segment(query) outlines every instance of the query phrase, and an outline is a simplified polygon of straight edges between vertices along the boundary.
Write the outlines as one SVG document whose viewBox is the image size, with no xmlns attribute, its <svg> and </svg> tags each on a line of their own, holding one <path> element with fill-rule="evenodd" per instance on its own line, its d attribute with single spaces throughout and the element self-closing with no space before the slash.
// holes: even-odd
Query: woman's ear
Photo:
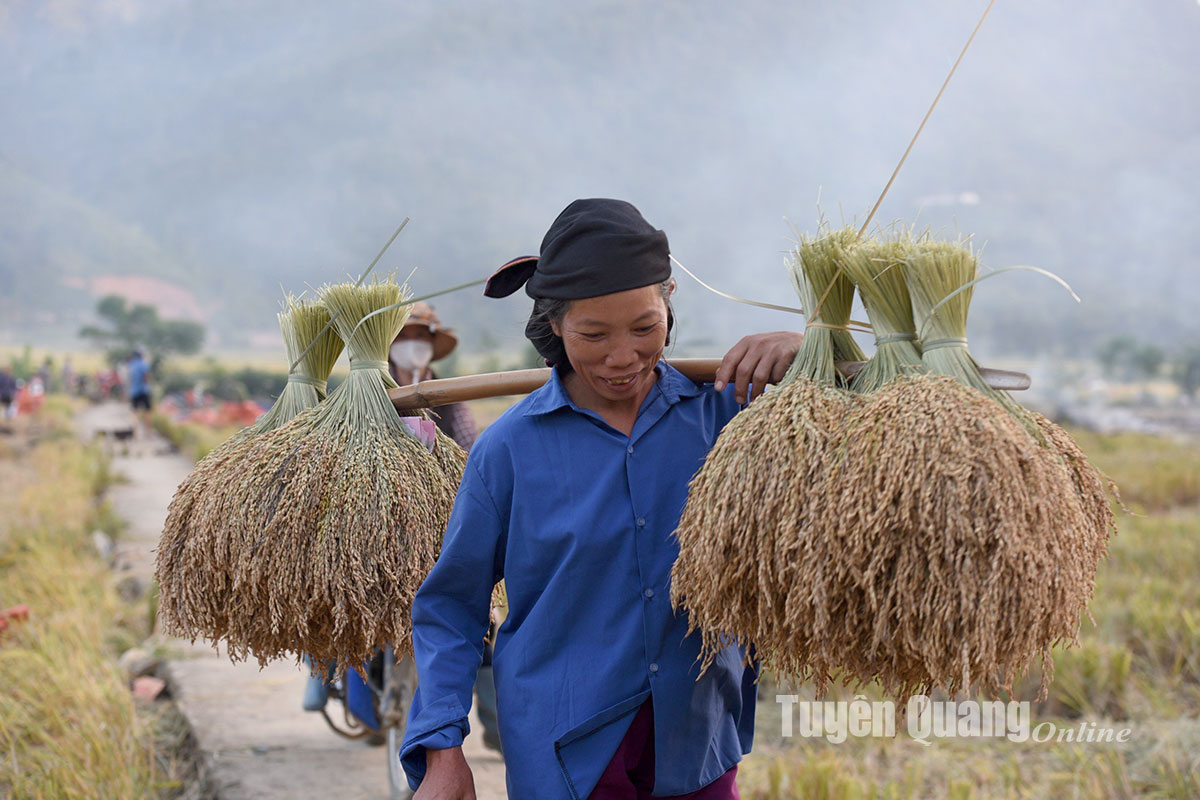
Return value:
<svg viewBox="0 0 1200 800">
<path fill-rule="evenodd" d="M 676 279 L 672 278 L 669 285 L 668 292 L 668 297 L 674 293 L 677 287 Z"/>
<path fill-rule="evenodd" d="M 562 338 L 561 325 L 560 321 L 558 320 L 551 319 L 550 322 L 551 329 L 555 336 Z"/>
</svg>

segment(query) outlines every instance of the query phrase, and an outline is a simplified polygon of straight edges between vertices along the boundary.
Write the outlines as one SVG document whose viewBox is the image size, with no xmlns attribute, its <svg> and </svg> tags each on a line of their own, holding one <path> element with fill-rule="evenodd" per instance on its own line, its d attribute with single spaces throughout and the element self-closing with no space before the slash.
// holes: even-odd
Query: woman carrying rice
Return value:
<svg viewBox="0 0 1200 800">
<path fill-rule="evenodd" d="M 696 385 L 660 359 L 673 323 L 667 236 L 649 225 L 631 204 L 613 200 L 578 200 L 560 214 L 541 243 L 540 258 L 517 259 L 493 275 L 484 294 L 503 298 L 524 285 L 536 302 L 525 334 L 554 368 L 550 382 L 518 403 L 486 430 L 472 449 L 439 558 L 413 602 L 413 638 L 419 683 L 400 756 L 419 800 L 475 798 L 472 776 L 461 751 L 475 673 L 481 662 L 492 587 L 505 578 L 509 613 L 498 633 L 493 659 L 510 797 L 542 800 L 671 796 L 709 800 L 736 798 L 736 766 L 752 744 L 757 672 L 737 646 L 726 647 L 702 675 L 699 667 L 700 635 L 687 636 L 687 616 L 671 609 L 668 578 L 678 552 L 674 531 L 692 478 L 725 424 L 768 383 L 782 379 L 800 345 L 800 333 L 783 332 L 745 337 L 725 356 L 714 386 Z"/>
</svg>

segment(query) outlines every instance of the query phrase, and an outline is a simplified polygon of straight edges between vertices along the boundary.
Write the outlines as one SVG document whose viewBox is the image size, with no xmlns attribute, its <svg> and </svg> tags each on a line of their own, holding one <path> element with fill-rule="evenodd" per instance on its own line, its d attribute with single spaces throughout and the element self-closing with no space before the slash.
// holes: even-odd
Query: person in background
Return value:
<svg viewBox="0 0 1200 800">
<path fill-rule="evenodd" d="M 389 353 L 389 371 L 400 386 L 408 385 L 438 378 L 430 364 L 448 356 L 456 347 L 457 339 L 452 328 L 445 328 L 431 305 L 422 302 L 412 304 L 408 319 L 391 346 Z M 497 752 L 501 750 L 496 707 L 496 693 L 491 663 L 495 624 L 493 619 L 485 642 L 484 659 L 476 681 L 477 709 L 483 729 L 484 744 Z M 468 452 L 478 436 L 478 428 L 466 403 L 452 403 L 430 409 L 439 428 Z"/>
<path fill-rule="evenodd" d="M 145 361 L 143 351 L 139 348 L 135 348 L 128 361 L 129 386 L 129 397 L 132 409 L 139 420 L 139 435 L 145 437 L 149 435 L 150 425 L 150 415 L 152 407 L 150 384 L 150 365 Z"/>
<path fill-rule="evenodd" d="M 57 390 L 53 383 L 54 375 L 54 366 L 52 358 L 46 357 L 42 365 L 38 371 L 37 376 L 40 380 L 45 394 Z"/>
<path fill-rule="evenodd" d="M 14 402 L 17 392 L 17 382 L 11 365 L 6 364 L 0 370 L 0 407 L 3 413 L 3 419 L 7 420 L 12 418 L 16 412 Z"/>
<path fill-rule="evenodd" d="M 65 358 L 61 373 L 62 389 L 66 394 L 75 394 L 77 389 L 76 384 L 76 376 L 73 367 L 71 358 L 69 356 Z"/>
<path fill-rule="evenodd" d="M 389 354 L 389 370 L 398 384 L 404 386 L 438 378 L 430 364 L 446 357 L 455 349 L 457 342 L 453 329 L 443 327 L 433 307 L 423 302 L 413 304 L 406 323 L 391 346 Z M 435 421 L 442 432 L 454 439 L 464 450 L 469 450 L 478 435 L 477 426 L 466 403 L 453 403 L 434 408 Z"/>
</svg>

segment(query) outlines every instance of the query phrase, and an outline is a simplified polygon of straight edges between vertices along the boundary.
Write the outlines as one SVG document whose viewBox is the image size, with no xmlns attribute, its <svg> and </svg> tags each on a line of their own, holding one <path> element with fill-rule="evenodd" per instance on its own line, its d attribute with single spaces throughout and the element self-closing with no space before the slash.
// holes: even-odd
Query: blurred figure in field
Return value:
<svg viewBox="0 0 1200 800">
<path fill-rule="evenodd" d="M 152 406 L 150 383 L 150 368 L 141 349 L 137 347 L 132 353 L 128 362 L 129 384 L 129 397 L 132 409 L 139 421 L 138 435 L 144 437 L 148 436 L 150 428 L 150 417 Z"/>
<path fill-rule="evenodd" d="M 61 372 L 62 390 L 69 395 L 76 394 L 76 376 L 72 364 L 71 358 L 69 356 L 64 359 L 64 363 Z"/>
<path fill-rule="evenodd" d="M 53 381 L 53 359 L 47 356 L 35 376 L 40 380 L 42 387 L 44 393 L 49 393 L 54 390 Z"/>
<path fill-rule="evenodd" d="M 17 392 L 17 382 L 11 365 L 6 364 L 0 370 L 0 407 L 3 411 L 3 419 L 7 420 L 12 418 L 15 414 L 15 407 L 14 402 Z"/>
</svg>

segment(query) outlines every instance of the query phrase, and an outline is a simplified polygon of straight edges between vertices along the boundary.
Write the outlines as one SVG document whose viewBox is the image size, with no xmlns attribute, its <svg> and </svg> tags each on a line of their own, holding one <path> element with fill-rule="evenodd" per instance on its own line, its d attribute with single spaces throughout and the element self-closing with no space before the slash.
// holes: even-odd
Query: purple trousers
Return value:
<svg viewBox="0 0 1200 800">
<path fill-rule="evenodd" d="M 640 708 L 623 739 L 588 800 L 647 800 L 652 797 L 654 778 L 654 738 L 653 715 L 651 700 L 647 700 Z M 737 766 L 735 765 L 715 781 L 697 791 L 676 796 L 680 800 L 741 800 L 736 785 Z"/>
</svg>

